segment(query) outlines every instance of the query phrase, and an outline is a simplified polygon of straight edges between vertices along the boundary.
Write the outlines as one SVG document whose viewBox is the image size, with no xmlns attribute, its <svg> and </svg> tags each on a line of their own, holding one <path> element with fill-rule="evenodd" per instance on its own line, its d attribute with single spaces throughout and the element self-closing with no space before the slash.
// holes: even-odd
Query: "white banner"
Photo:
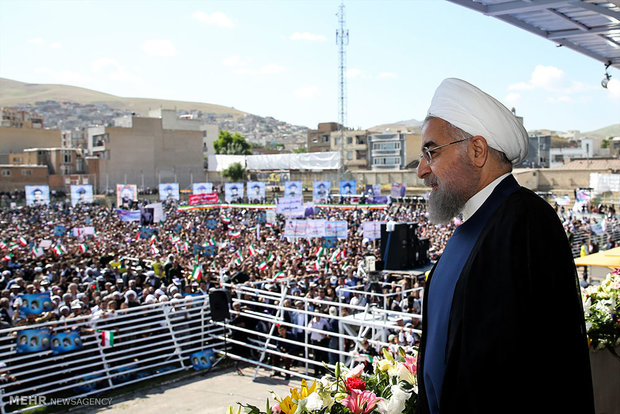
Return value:
<svg viewBox="0 0 620 414">
<path fill-rule="evenodd" d="M 285 214 L 297 216 L 304 216 L 304 209 L 302 197 L 283 197 L 278 199 L 278 203 L 276 207 L 276 213 L 281 214 Z"/>
</svg>

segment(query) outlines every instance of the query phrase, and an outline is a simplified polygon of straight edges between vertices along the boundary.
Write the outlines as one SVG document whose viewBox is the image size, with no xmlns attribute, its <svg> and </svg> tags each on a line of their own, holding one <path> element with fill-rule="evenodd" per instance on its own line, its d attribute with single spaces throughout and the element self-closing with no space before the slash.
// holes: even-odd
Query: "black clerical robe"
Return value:
<svg viewBox="0 0 620 414">
<path fill-rule="evenodd" d="M 569 244 L 556 213 L 545 201 L 529 190 L 519 187 L 499 205 L 482 230 L 461 272 L 455 287 L 449 317 L 445 356 L 446 365 L 440 402 L 440 413 L 594 413 L 593 394 L 584 320 L 577 275 Z M 424 317 L 418 369 L 419 413 L 429 413 L 423 376 L 424 368 L 426 318 Z M 433 275 L 431 271 L 425 291 L 423 315 L 427 313 L 428 293 L 432 286 Z M 517 184 L 510 175 L 500 183 L 498 187 Z M 451 260 L 446 255 L 440 260 Z"/>
</svg>

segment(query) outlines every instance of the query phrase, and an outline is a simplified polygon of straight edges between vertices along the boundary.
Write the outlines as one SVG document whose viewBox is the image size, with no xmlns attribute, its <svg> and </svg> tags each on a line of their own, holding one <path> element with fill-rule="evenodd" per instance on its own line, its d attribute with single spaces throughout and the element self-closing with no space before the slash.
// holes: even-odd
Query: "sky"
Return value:
<svg viewBox="0 0 620 414">
<path fill-rule="evenodd" d="M 67 84 L 120 96 L 202 102 L 233 107 L 260 116 L 269 116 L 288 123 L 315 128 L 319 122 L 340 121 L 340 71 L 339 47 L 336 38 L 340 0 L 235 0 L 219 1 L 161 0 L 36 1 L 26 0 L 0 0 L 0 77 L 30 83 Z M 410 119 L 423 120 L 436 87 L 447 77 L 466 79 L 517 112 L 528 130 L 540 129 L 589 131 L 620 123 L 620 71 L 610 67 L 611 81 L 607 90 L 599 85 L 605 72 L 603 63 L 493 18 L 443 0 L 344 0 L 344 12 L 348 41 L 345 48 L 346 127 L 363 128 Z"/>
</svg>

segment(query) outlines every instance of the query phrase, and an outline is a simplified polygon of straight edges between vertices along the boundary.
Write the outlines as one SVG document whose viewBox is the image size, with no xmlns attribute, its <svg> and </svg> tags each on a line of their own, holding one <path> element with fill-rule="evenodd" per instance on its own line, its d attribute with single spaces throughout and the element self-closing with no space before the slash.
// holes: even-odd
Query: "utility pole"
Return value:
<svg viewBox="0 0 620 414">
<path fill-rule="evenodd" d="M 340 143 L 341 163 L 339 171 L 339 180 L 342 179 L 345 171 L 345 158 L 346 160 L 344 149 L 346 113 L 346 85 L 345 81 L 346 63 L 346 51 L 345 49 L 349 41 L 349 31 L 345 27 L 344 3 L 340 3 L 338 15 L 339 28 L 336 32 L 336 39 L 339 49 L 339 113 L 340 135 Z"/>
</svg>

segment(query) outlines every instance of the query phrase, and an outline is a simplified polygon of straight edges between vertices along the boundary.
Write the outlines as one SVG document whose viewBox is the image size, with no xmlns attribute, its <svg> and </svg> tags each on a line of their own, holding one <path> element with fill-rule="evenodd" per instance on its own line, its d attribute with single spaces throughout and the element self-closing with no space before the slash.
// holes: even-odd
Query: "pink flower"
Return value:
<svg viewBox="0 0 620 414">
<path fill-rule="evenodd" d="M 359 377 L 362 373 L 364 369 L 364 364 L 359 364 L 353 368 L 347 373 L 346 378 L 357 377 Z"/>
<path fill-rule="evenodd" d="M 279 404 L 277 404 L 272 407 L 272 414 L 281 414 L 281 410 Z"/>
<path fill-rule="evenodd" d="M 353 412 L 353 414 L 367 414 L 371 412 L 375 407 L 378 402 L 383 401 L 383 398 L 379 398 L 372 392 L 367 390 L 363 391 L 356 389 L 351 389 L 350 394 L 341 401 L 341 404 Z"/>
<path fill-rule="evenodd" d="M 417 372 L 417 358 L 412 356 L 405 356 L 405 360 L 404 364 L 407 369 L 415 376 Z"/>
</svg>

